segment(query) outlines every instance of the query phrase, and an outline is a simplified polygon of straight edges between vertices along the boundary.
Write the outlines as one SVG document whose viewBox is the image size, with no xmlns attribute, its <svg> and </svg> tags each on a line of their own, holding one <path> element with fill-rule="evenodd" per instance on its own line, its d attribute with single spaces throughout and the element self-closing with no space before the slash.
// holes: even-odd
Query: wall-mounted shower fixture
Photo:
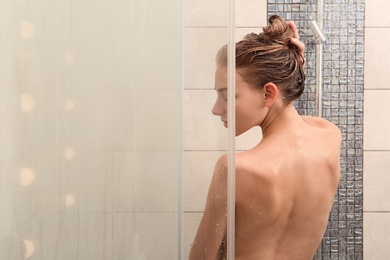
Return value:
<svg viewBox="0 0 390 260">
<path fill-rule="evenodd" d="M 323 82 L 323 44 L 326 40 L 325 35 L 322 30 L 323 18 L 323 12 L 324 0 L 317 0 L 317 21 L 313 20 L 309 22 L 309 25 L 312 30 L 316 44 L 316 60 L 315 64 L 316 68 L 316 112 L 317 116 L 322 117 L 322 93 L 323 86 L 322 88 Z"/>
<path fill-rule="evenodd" d="M 316 43 L 320 44 L 325 42 L 326 40 L 326 38 L 323 32 L 317 22 L 317 21 L 314 20 L 309 22 L 309 25 L 312 30 L 314 34 L 314 37 L 316 41 Z"/>
<path fill-rule="evenodd" d="M 313 32 L 315 41 L 316 43 L 316 63 L 315 61 L 316 67 L 316 108 L 317 116 L 322 117 L 322 93 L 323 75 L 322 71 L 323 65 L 323 44 L 326 40 L 325 34 L 323 32 L 320 25 L 314 20 L 309 22 L 309 25 Z M 322 21 L 322 14 L 318 14 L 318 16 L 321 20 L 319 21 Z"/>
</svg>

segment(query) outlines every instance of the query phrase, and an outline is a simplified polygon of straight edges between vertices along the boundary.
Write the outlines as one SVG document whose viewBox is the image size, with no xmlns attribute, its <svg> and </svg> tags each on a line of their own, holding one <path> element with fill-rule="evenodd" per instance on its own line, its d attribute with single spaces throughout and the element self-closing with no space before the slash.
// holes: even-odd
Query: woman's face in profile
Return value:
<svg viewBox="0 0 390 260">
<path fill-rule="evenodd" d="M 236 136 L 238 136 L 255 126 L 260 125 L 266 114 L 265 110 L 264 99 L 265 94 L 263 90 L 252 86 L 244 80 L 240 73 L 236 73 L 236 100 L 235 98 L 236 106 Z M 217 99 L 212 109 L 212 113 L 217 116 L 219 116 L 225 127 L 228 127 L 227 114 L 227 95 L 228 97 L 227 88 L 227 68 L 222 66 L 218 66 L 215 73 L 215 89 L 217 93 Z"/>
<path fill-rule="evenodd" d="M 217 98 L 214 105 L 212 109 L 212 113 L 217 116 L 220 116 L 222 122 L 224 123 L 224 124 L 226 128 L 228 124 L 227 119 L 227 68 L 223 66 L 217 66 L 215 73 L 215 86 L 214 88 L 217 93 Z"/>
</svg>

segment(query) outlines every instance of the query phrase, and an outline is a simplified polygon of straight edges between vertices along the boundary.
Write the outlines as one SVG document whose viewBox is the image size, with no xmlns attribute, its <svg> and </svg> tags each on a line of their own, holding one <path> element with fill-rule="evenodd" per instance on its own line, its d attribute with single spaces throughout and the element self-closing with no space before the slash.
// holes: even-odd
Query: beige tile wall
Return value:
<svg viewBox="0 0 390 260">
<path fill-rule="evenodd" d="M 365 59 L 364 122 L 364 173 L 363 177 L 364 197 L 363 236 L 364 259 L 388 259 L 390 239 L 388 235 L 390 232 L 390 203 L 388 202 L 390 182 L 390 140 L 389 136 L 390 130 L 390 122 L 389 118 L 390 104 L 390 50 L 388 42 L 390 41 L 390 19 L 386 10 L 390 9 L 390 2 L 386 0 L 370 0 L 366 2 L 365 39 Z"/>
<path fill-rule="evenodd" d="M 221 123 L 219 118 L 212 115 L 211 110 L 216 97 L 214 86 L 215 55 L 219 48 L 227 42 L 228 33 L 227 26 L 227 11 L 228 4 L 226 0 L 209 1 L 205 0 L 186 0 L 184 4 L 185 8 L 184 13 L 184 100 L 184 218 L 184 259 L 188 258 L 189 251 L 203 211 L 210 180 L 216 160 L 227 151 L 227 131 Z M 249 0 L 247 1 L 237 1 L 236 10 L 236 40 L 240 39 L 244 35 L 250 32 L 259 32 L 260 28 L 266 24 L 266 0 Z M 258 129 L 253 129 L 241 137 L 237 138 L 236 149 L 243 150 L 252 147 L 262 137 Z"/>
</svg>

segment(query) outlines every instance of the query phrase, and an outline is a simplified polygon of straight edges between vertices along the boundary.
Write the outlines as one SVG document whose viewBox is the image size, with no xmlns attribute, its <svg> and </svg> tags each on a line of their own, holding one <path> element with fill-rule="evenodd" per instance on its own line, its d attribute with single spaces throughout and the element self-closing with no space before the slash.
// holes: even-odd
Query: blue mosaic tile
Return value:
<svg viewBox="0 0 390 260">
<path fill-rule="evenodd" d="M 341 177 L 339 187 L 331 213 L 327 229 L 321 244 L 314 259 L 343 259 L 363 260 L 363 236 L 362 232 L 363 200 L 363 104 L 364 69 L 364 30 L 365 8 L 364 0 L 324 0 L 324 13 L 323 30 L 327 38 L 323 46 L 323 60 L 322 113 L 323 117 L 335 123 L 342 132 L 341 159 Z M 268 15 L 277 14 L 289 20 L 293 19 L 300 31 L 301 40 L 306 44 L 306 51 L 305 55 L 307 60 L 306 77 L 306 89 L 301 98 L 294 103 L 299 113 L 307 115 L 316 115 L 316 46 L 313 35 L 308 25 L 309 21 L 317 19 L 317 1 L 311 0 L 268 0 Z"/>
</svg>

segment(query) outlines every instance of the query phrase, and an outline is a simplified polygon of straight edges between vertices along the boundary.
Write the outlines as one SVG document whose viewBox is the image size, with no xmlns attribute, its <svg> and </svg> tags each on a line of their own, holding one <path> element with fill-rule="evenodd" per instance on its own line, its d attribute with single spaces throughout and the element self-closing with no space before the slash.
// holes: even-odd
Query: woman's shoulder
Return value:
<svg viewBox="0 0 390 260">
<path fill-rule="evenodd" d="M 340 131 L 339 129 L 336 125 L 329 121 L 325 119 L 319 117 L 309 116 L 301 116 L 302 120 L 309 125 L 321 128 L 332 130 L 337 132 L 340 133 Z"/>
<path fill-rule="evenodd" d="M 332 138 L 332 140 L 337 140 L 337 143 L 340 143 L 342 138 L 340 129 L 334 124 L 331 122 L 325 119 L 319 117 L 307 116 L 301 116 L 302 120 L 307 124 L 313 127 L 317 127 L 321 130 L 325 130 L 327 131 L 322 131 L 326 136 Z"/>
</svg>

